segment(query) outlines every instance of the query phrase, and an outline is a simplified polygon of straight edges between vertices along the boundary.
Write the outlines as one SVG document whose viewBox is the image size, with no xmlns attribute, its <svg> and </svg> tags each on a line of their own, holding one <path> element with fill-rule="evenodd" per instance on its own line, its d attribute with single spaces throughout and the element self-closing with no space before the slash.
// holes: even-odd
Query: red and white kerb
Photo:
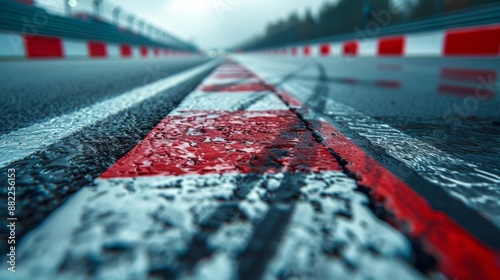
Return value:
<svg viewBox="0 0 500 280">
<path fill-rule="evenodd" d="M 426 250 L 438 258 L 439 270 L 448 277 L 462 279 L 478 278 L 491 279 L 499 271 L 496 262 L 499 255 L 479 242 L 447 216 L 430 208 L 426 201 L 398 178 L 365 153 L 324 120 L 309 116 L 308 109 L 291 96 L 263 82 L 253 73 L 234 63 L 226 63 L 220 67 L 147 135 L 145 139 L 101 175 L 100 180 L 163 176 L 174 176 L 222 174 L 255 174 L 340 172 L 341 168 L 328 149 L 349 163 L 348 168 L 357 178 L 358 183 L 372 190 L 373 197 L 394 215 L 396 225 L 407 224 L 407 234 L 422 241 Z M 401 42 L 395 38 L 382 47 L 388 50 L 396 49 Z M 314 138 L 312 130 L 322 139 Z"/>
</svg>

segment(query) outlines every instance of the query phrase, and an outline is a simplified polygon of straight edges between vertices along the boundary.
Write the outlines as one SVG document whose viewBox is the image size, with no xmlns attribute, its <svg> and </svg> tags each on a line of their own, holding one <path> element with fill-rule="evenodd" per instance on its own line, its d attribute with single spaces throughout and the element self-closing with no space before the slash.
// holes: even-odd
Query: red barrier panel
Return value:
<svg viewBox="0 0 500 280">
<path fill-rule="evenodd" d="M 62 40 L 59 38 L 39 36 L 35 35 L 31 36 L 25 35 L 24 39 L 26 50 L 26 56 L 29 58 L 62 58 L 63 56 Z"/>
<path fill-rule="evenodd" d="M 446 32 L 445 38 L 444 53 L 445 56 L 461 56 L 466 55 L 475 56 L 473 55 L 482 56 L 496 56 L 500 55 L 500 26 L 493 26 L 489 27 L 485 27 L 453 30 Z"/>
<path fill-rule="evenodd" d="M 107 52 L 105 43 L 101 42 L 95 42 L 89 41 L 87 44 L 88 51 L 89 55 L 89 57 L 96 58 L 102 58 L 107 56 Z"/>
<path fill-rule="evenodd" d="M 401 36 L 402 37 L 397 37 L 383 38 L 378 40 L 378 54 L 381 56 L 401 56 L 404 54 L 405 42 L 405 38 Z"/>
<path fill-rule="evenodd" d="M 140 48 L 140 53 L 142 57 L 146 57 L 148 54 L 148 48 L 143 46 Z"/>
<path fill-rule="evenodd" d="M 308 44 L 307 46 L 304 46 L 303 49 L 303 53 L 305 56 L 309 56 L 311 53 L 311 48 Z"/>
<path fill-rule="evenodd" d="M 357 56 L 358 54 L 359 45 L 357 41 L 348 41 L 343 43 L 343 55 L 348 56 Z"/>
<path fill-rule="evenodd" d="M 324 44 L 320 46 L 320 55 L 325 56 L 331 55 L 330 54 L 330 45 L 328 44 Z"/>
<path fill-rule="evenodd" d="M 128 45 L 120 45 L 120 53 L 121 57 L 131 57 L 132 55 L 132 51 L 130 46 Z"/>
</svg>

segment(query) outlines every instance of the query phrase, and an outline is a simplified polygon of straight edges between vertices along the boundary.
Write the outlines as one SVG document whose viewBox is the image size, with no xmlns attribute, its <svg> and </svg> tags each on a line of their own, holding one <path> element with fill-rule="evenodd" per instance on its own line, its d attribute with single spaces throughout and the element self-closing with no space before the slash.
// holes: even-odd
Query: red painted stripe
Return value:
<svg viewBox="0 0 500 280">
<path fill-rule="evenodd" d="M 381 56 L 402 56 L 404 53 L 405 42 L 405 38 L 401 36 L 399 37 L 391 37 L 378 39 L 378 54 Z"/>
<path fill-rule="evenodd" d="M 339 79 L 340 82 L 350 84 L 357 84 L 358 82 L 358 80 L 354 78 L 343 78 Z"/>
<path fill-rule="evenodd" d="M 101 42 L 97 42 L 89 41 L 88 43 L 87 41 L 87 46 L 88 52 L 90 57 L 100 58 L 105 57 L 107 56 L 107 52 L 105 43 Z"/>
<path fill-rule="evenodd" d="M 222 67 L 219 69 L 214 71 L 213 73 L 217 73 L 218 74 L 222 73 L 227 74 L 254 74 L 246 69 L 237 67 L 226 67 L 222 68 Z"/>
<path fill-rule="evenodd" d="M 444 79 L 463 81 L 472 82 L 481 82 L 481 78 L 489 83 L 494 83 L 497 78 L 497 72 L 494 70 L 483 70 L 471 69 L 449 68 L 443 68 L 441 71 L 441 77 Z"/>
<path fill-rule="evenodd" d="M 401 87 L 401 83 L 399 81 L 385 80 L 378 80 L 376 81 L 375 82 L 376 86 L 386 88 L 397 89 Z"/>
<path fill-rule="evenodd" d="M 147 57 L 148 53 L 148 48 L 144 46 L 140 47 L 140 53 L 142 57 Z"/>
<path fill-rule="evenodd" d="M 142 176 L 167 175 L 245 173 L 304 172 L 318 172 L 330 170 L 339 170 L 338 165 L 324 147 L 314 140 L 313 136 L 293 112 L 286 110 L 281 111 L 259 111 L 255 112 L 243 111 L 236 112 L 196 111 L 187 112 L 180 116 L 168 116 L 153 129 L 142 142 L 101 175 L 101 178 L 131 177 Z M 300 141 L 290 141 L 293 139 L 300 139 Z"/>
<path fill-rule="evenodd" d="M 160 52 L 158 48 L 154 48 L 153 53 L 154 51 L 154 54 L 156 57 L 159 56 Z"/>
<path fill-rule="evenodd" d="M 330 54 L 330 45 L 328 44 L 322 44 L 320 47 L 320 55 L 325 56 L 329 56 Z"/>
<path fill-rule="evenodd" d="M 438 86 L 438 93 L 453 95 L 463 97 L 472 96 L 481 97 L 481 99 L 490 99 L 494 96 L 495 92 L 494 87 L 471 87 L 456 85 L 442 84 Z"/>
<path fill-rule="evenodd" d="M 217 71 L 212 74 L 214 76 L 224 75 L 241 76 L 253 75 L 252 73 L 244 71 Z"/>
<path fill-rule="evenodd" d="M 168 116 L 150 132 L 144 140 L 102 175 L 103 178 L 163 175 L 208 174 L 264 172 L 277 172 L 272 164 L 279 160 L 278 165 L 286 167 L 278 172 L 315 172 L 339 169 L 324 147 L 312 138 L 312 135 L 292 111 L 228 112 L 200 111 L 191 111 L 179 116 Z M 369 156 L 328 123 L 311 121 L 314 129 L 323 139 L 323 144 L 347 162 L 346 168 L 355 176 L 361 185 L 370 189 L 373 197 L 394 215 L 393 223 L 416 239 L 422 241 L 424 248 L 438 258 L 440 271 L 451 279 L 496 279 L 500 272 L 498 262 L 500 255 L 480 243 L 443 213 L 435 211 L 417 193 Z M 277 92 L 288 105 L 293 107 L 301 102 L 282 92 Z M 301 141 L 290 141 L 290 139 L 301 139 Z M 277 154 L 283 155 L 277 158 Z"/>
<path fill-rule="evenodd" d="M 26 50 L 26 54 L 28 58 L 61 58 L 64 56 L 63 53 L 62 41 L 60 38 L 39 36 L 35 35 L 24 35 L 24 41 Z"/>
<path fill-rule="evenodd" d="M 223 85 L 211 85 L 203 86 L 200 91 L 209 92 L 228 92 L 249 91 L 269 91 L 270 89 L 267 85 L 260 83 L 254 83 L 250 84 L 246 84 Z"/>
<path fill-rule="evenodd" d="M 253 74 L 253 73 L 243 68 L 231 67 L 226 67 L 219 69 L 213 72 L 219 74 L 221 73 L 230 74 Z"/>
<path fill-rule="evenodd" d="M 246 69 L 239 67 L 226 67 L 222 68 L 221 66 L 221 68 L 213 72 L 215 74 L 254 74 Z"/>
<path fill-rule="evenodd" d="M 164 56 L 168 56 L 170 53 L 171 52 L 167 49 L 163 49 L 163 54 Z"/>
<path fill-rule="evenodd" d="M 293 47 L 291 51 L 292 55 L 295 56 L 297 55 L 298 51 L 297 52 L 297 47 Z"/>
<path fill-rule="evenodd" d="M 343 43 L 343 55 L 348 56 L 357 56 L 358 54 L 359 47 L 359 43 L 356 41 L 348 41 Z"/>
<path fill-rule="evenodd" d="M 253 73 L 245 69 L 239 68 L 232 68 L 230 69 L 220 69 L 213 72 L 215 74 L 249 74 L 253 74 Z"/>
<path fill-rule="evenodd" d="M 326 146 L 334 150 L 338 155 L 349 163 L 349 170 L 358 176 L 360 184 L 369 188 L 373 191 L 371 195 L 393 213 L 397 220 L 396 224 L 406 224 L 411 235 L 419 239 L 425 240 L 427 244 L 426 248 L 439 258 L 440 270 L 451 279 L 495 279 L 499 272 L 497 260 L 499 255 L 479 242 L 466 231 L 444 214 L 440 212 L 432 210 L 425 200 L 404 183 L 356 146 L 338 131 L 326 123 L 321 123 L 317 129 L 323 136 Z"/>
<path fill-rule="evenodd" d="M 359 184 L 371 189 L 370 195 L 374 198 L 394 215 L 395 219 L 392 224 L 399 226 L 413 237 L 423 242 L 424 248 L 437 257 L 439 270 L 450 279 L 496 279 L 500 273 L 500 267 L 498 262 L 500 254 L 487 247 L 478 241 L 465 230 L 444 214 L 433 210 L 422 197 L 421 197 L 407 185 L 350 141 L 339 131 L 326 122 L 312 122 L 314 129 L 322 136 L 325 146 L 331 149 L 344 160 L 348 162 L 347 168 L 357 179 Z M 281 91 L 277 93 L 282 97 L 289 95 Z"/>
<path fill-rule="evenodd" d="M 444 52 L 444 56 L 470 55 L 485 56 L 500 56 L 500 25 L 496 25 L 494 26 L 490 26 L 475 28 L 459 29 L 447 31 L 445 37 Z"/>
<path fill-rule="evenodd" d="M 307 46 L 304 46 L 303 49 L 303 53 L 305 56 L 309 56 L 311 53 L 311 48 L 308 44 Z"/>
<path fill-rule="evenodd" d="M 402 69 L 402 65 L 396 64 L 380 64 L 376 66 L 378 67 L 376 68 L 384 70 L 401 71 Z"/>
<path fill-rule="evenodd" d="M 253 75 L 253 73 L 242 69 L 240 70 L 218 70 L 212 73 L 214 74 L 211 75 Z"/>
<path fill-rule="evenodd" d="M 34 2 L 34 0 L 17 0 L 17 2 L 18 2 L 25 5 L 32 6 L 33 6 Z"/>
<path fill-rule="evenodd" d="M 255 78 L 257 77 L 253 74 L 218 74 L 213 76 L 216 78 L 221 79 L 232 79 L 239 78 L 244 79 Z"/>
<path fill-rule="evenodd" d="M 132 49 L 130 45 L 120 45 L 120 53 L 121 57 L 131 57 L 132 55 Z"/>
</svg>

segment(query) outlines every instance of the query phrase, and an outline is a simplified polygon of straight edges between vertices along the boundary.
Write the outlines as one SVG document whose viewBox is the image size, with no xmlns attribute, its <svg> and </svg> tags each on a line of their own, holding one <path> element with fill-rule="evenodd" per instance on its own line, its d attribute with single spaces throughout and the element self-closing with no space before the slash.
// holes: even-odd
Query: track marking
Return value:
<svg viewBox="0 0 500 280">
<path fill-rule="evenodd" d="M 237 93 L 233 92 L 229 94 L 222 92 L 207 94 L 203 92 L 194 92 L 187 96 L 175 110 L 170 114 L 179 114 L 183 111 L 209 111 L 213 110 L 234 111 L 240 110 L 249 111 L 283 110 L 288 110 L 288 108 L 273 92 L 267 91 L 262 92 L 241 92 Z"/>
<path fill-rule="evenodd" d="M 234 112 L 214 111 L 185 112 L 180 115 L 168 116 L 149 133 L 144 140 L 101 175 L 101 178 L 133 177 L 142 176 L 204 174 L 289 172 L 338 170 L 337 164 L 324 148 L 316 142 L 302 122 L 289 110 L 281 111 L 238 111 Z"/>
<path fill-rule="evenodd" d="M 6 166 L 14 161 L 19 160 L 36 152 L 53 143 L 101 120 L 103 120 L 117 113 L 135 105 L 151 97 L 199 74 L 217 65 L 220 61 L 216 60 L 204 64 L 195 68 L 184 71 L 148 85 L 131 90 L 118 96 L 68 114 L 64 115 L 27 127 L 0 136 L 0 167 Z"/>
<path fill-rule="evenodd" d="M 271 248 L 281 248 L 281 240 L 285 237 L 287 251 L 296 251 L 299 261 L 303 260 L 301 252 L 311 252 L 314 258 L 330 261 L 340 275 L 365 275 L 372 270 L 372 260 L 385 264 L 385 271 L 377 275 L 381 279 L 386 279 L 392 272 L 388 264 L 398 264 L 411 261 L 411 245 L 408 239 L 373 215 L 366 204 L 367 196 L 356 191 L 356 181 L 339 171 L 338 163 L 298 116 L 286 106 L 287 110 L 243 111 L 178 111 L 168 116 L 139 144 L 98 179 L 95 189 L 84 189 L 24 239 L 20 249 L 25 269 L 18 277 L 65 279 L 91 275 L 97 278 L 127 278 L 142 279 L 150 277 L 192 279 L 204 279 L 216 275 L 221 279 L 234 279 L 238 273 L 244 273 L 244 263 L 258 263 L 260 268 L 254 276 L 265 275 L 267 279 L 279 279 L 283 277 L 282 269 L 269 266 L 267 259 L 298 276 L 305 277 L 311 276 L 307 262 L 296 266 L 287 255 L 278 254 L 261 244 L 273 244 Z M 51 242 L 55 242 L 55 232 L 49 230 L 63 223 L 67 212 L 74 213 L 73 221 L 81 222 L 80 227 L 57 237 L 72 242 L 65 249 L 52 251 Z M 245 100 L 249 95 L 268 96 L 269 92 L 224 93 L 194 92 L 190 96 L 226 95 Z M 304 226 L 314 232 L 305 239 L 290 239 L 288 221 L 293 216 L 292 232 L 301 231 Z M 403 279 L 418 279 L 422 276 L 410 266 L 403 264 L 397 269 Z M 42 261 L 44 256 L 55 252 L 58 262 Z M 249 160 L 238 150 L 254 147 Z M 33 244 L 41 242 L 46 250 L 31 251 Z M 263 226 L 267 223 L 281 230 L 274 232 Z M 317 262 L 319 271 L 329 274 L 321 262 Z M 216 168 L 221 162 L 233 168 Z M 357 263 L 358 255 L 366 260 Z M 232 67 L 221 67 L 221 73 Z M 260 258 L 263 249 L 267 258 Z M 91 192 L 82 198 L 81 192 Z M 271 106 L 285 104 L 281 101 Z M 85 199 L 85 203 L 74 203 Z"/>
<path fill-rule="evenodd" d="M 324 106 L 324 112 L 318 112 L 331 117 L 340 122 L 370 141 L 373 145 L 382 149 L 389 155 L 398 160 L 431 183 L 440 186 L 453 197 L 464 203 L 470 208 L 480 212 L 484 216 L 500 228 L 500 200 L 496 198 L 500 197 L 500 176 L 481 170 L 478 165 L 452 156 L 428 144 L 407 135 L 400 131 L 363 114 L 353 108 L 335 100 L 319 100 Z M 313 95 L 313 91 L 299 83 L 294 82 L 281 85 L 284 90 L 300 98 L 299 102 L 290 101 L 289 106 L 301 107 L 303 101 L 307 100 Z M 267 70 L 261 70 L 255 66 L 251 68 L 257 75 L 261 74 L 270 83 L 277 80 L 273 74 L 269 80 Z M 455 75 L 469 75 L 469 69 L 467 73 L 457 72 L 446 72 Z M 472 182 L 464 178 L 473 178 Z M 242 57 L 241 61 L 246 62 L 248 61 Z M 253 60 L 248 62 L 258 62 Z M 482 191 L 477 191 L 479 187 Z M 459 170 L 463 172 L 454 171 Z"/>
<path fill-rule="evenodd" d="M 287 92 L 295 93 L 302 100 L 308 100 L 312 96 L 311 91 L 298 84 L 294 83 L 294 87 L 288 84 L 281 86 L 288 91 L 277 90 L 279 95 L 305 122 L 309 123 L 311 129 L 333 153 L 339 162 L 343 162 L 343 168 L 359 181 L 360 186 L 367 187 L 372 194 L 373 199 L 395 215 L 396 219 L 395 224 L 399 224 L 403 230 L 413 237 L 423 241 L 424 250 L 431 252 L 439 258 L 439 269 L 448 277 L 454 277 L 467 279 L 477 277 L 494 280 L 493 275 L 497 275 L 500 269 L 497 262 L 500 257 L 499 253 L 494 248 L 486 246 L 449 217 L 439 211 L 432 209 L 422 197 L 398 178 L 368 155 L 324 120 L 315 115 L 308 107 Z M 369 118 L 349 107 L 334 101 L 335 108 L 328 109 L 343 118 L 351 118 L 353 122 Z M 387 130 L 399 134 L 389 140 L 396 140 L 400 137 L 410 137 L 382 123 L 379 131 L 371 127 L 363 127 L 360 131 L 366 133 L 372 133 L 376 136 Z M 486 222 L 488 244 L 498 245 L 497 239 L 493 240 L 491 234 L 497 232 L 493 225 Z M 496 178 L 483 174 L 479 174 L 481 178 L 491 183 Z M 385 147 L 390 148 L 394 147 L 380 139 L 377 143 L 385 143 Z M 258 75 L 260 74 L 257 66 L 253 65 L 252 70 Z M 429 147 L 420 150 L 423 154 L 427 154 Z M 440 154 L 440 158 L 447 159 L 448 154 Z M 475 260 L 469 259 L 469 255 L 475 255 Z M 404 138 L 411 144 L 413 140 Z M 484 228 L 484 224 L 478 223 Z M 410 151 L 405 149 L 406 154 Z M 468 164 L 462 161 L 461 164 Z"/>
<path fill-rule="evenodd" d="M 327 100 L 325 106 L 325 113 L 343 123 L 349 128 L 368 140 L 374 145 L 382 149 L 389 155 L 400 161 L 420 175 L 428 181 L 441 187 L 452 196 L 458 199 L 468 206 L 481 213 L 500 228 L 500 218 L 497 214 L 500 210 L 500 191 L 497 187 L 500 183 L 500 176 L 481 170 L 478 165 L 452 156 L 426 143 L 412 137 L 386 124 L 381 123 L 370 117 L 364 115 L 353 108 L 337 101 Z M 310 91 L 301 85 L 295 83 L 283 86 L 285 90 L 307 99 Z M 477 191 L 478 187 L 482 191 Z"/>
<path fill-rule="evenodd" d="M 14 276 L 6 279 L 86 279 L 95 264 L 99 268 L 90 274 L 97 279 L 141 279 L 154 278 L 205 279 L 206 275 L 220 275 L 219 279 L 236 279 L 238 259 L 250 242 L 255 231 L 271 210 L 283 208 L 279 203 L 269 204 L 268 199 L 285 190 L 280 190 L 280 185 L 287 184 L 283 174 L 226 174 L 222 175 L 203 175 L 143 177 L 132 179 L 98 179 L 95 187 L 84 188 L 47 219 L 42 225 L 31 232 L 23 239 L 19 249 L 19 257 L 24 266 Z M 378 272 L 379 279 L 387 279 L 394 269 L 388 269 L 389 264 L 402 265 L 396 269 L 406 279 L 423 279 L 421 275 L 405 262 L 411 259 L 411 245 L 405 237 L 373 215 L 366 205 L 367 197 L 355 191 L 356 185 L 354 180 L 337 171 L 319 173 L 298 173 L 308 185 L 298 191 L 304 198 L 291 213 L 292 225 L 285 228 L 285 239 L 277 244 L 279 254 L 271 256 L 271 261 L 264 269 L 268 279 L 279 279 L 280 271 L 293 272 L 302 276 L 311 276 L 311 269 L 317 268 L 317 273 L 338 273 L 342 275 L 367 275 L 372 269 L 372 264 L 385 265 L 385 271 Z M 191 273 L 179 269 L 194 237 L 200 232 L 204 233 L 209 251 L 207 256 L 196 263 Z M 243 198 L 236 198 L 235 194 L 247 176 L 256 176 L 258 180 Z M 219 207 L 229 203 L 234 204 L 220 220 L 218 225 L 206 224 Z M 308 266 L 307 251 L 317 262 Z M 286 196 L 281 196 L 280 203 L 287 203 Z M 331 256 L 338 249 L 339 255 Z M 220 276 L 221 266 L 225 272 Z M 2 270 L 0 278 L 6 275 Z M 240 214 L 233 215 L 232 210 Z"/>
</svg>

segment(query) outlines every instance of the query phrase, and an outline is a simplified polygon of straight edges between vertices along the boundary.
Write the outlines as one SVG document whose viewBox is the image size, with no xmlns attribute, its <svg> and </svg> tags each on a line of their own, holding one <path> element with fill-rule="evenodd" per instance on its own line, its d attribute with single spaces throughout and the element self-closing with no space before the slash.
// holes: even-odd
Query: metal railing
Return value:
<svg viewBox="0 0 500 280">
<path fill-rule="evenodd" d="M 120 6 L 115 5 L 102 0 L 35 0 L 34 5 L 56 14 L 63 16 L 88 20 L 94 20 L 107 22 L 141 35 L 145 36 L 153 40 L 171 44 L 181 43 L 182 41 L 171 34 L 139 17 L 134 14 L 127 11 Z"/>
<path fill-rule="evenodd" d="M 30 21 L 42 13 L 46 13 L 49 20 L 42 26 L 36 26 L 37 33 L 41 34 L 86 39 L 103 40 L 120 43 L 131 43 L 158 46 L 165 46 L 176 49 L 190 51 L 197 51 L 196 47 L 182 40 L 132 13 L 128 12 L 121 7 L 102 0 L 0 0 L 0 29 L 25 32 L 26 25 L 34 25 Z"/>
<path fill-rule="evenodd" d="M 379 25 L 380 27 L 376 33 L 375 37 L 423 32 L 463 27 L 500 23 L 500 3 L 493 3 L 461 10 L 428 16 L 387 25 L 383 27 Z M 365 38 L 359 38 L 361 31 L 361 37 L 367 36 L 373 32 L 367 32 L 363 26 L 358 26 L 357 31 L 354 29 L 350 32 L 342 34 L 317 38 L 308 40 L 298 40 L 298 30 L 288 30 L 274 35 L 274 37 L 269 39 L 259 40 L 242 45 L 234 49 L 249 51 L 278 47 L 286 47 L 301 44 L 312 44 L 326 42 L 331 42 L 361 39 Z"/>
</svg>

